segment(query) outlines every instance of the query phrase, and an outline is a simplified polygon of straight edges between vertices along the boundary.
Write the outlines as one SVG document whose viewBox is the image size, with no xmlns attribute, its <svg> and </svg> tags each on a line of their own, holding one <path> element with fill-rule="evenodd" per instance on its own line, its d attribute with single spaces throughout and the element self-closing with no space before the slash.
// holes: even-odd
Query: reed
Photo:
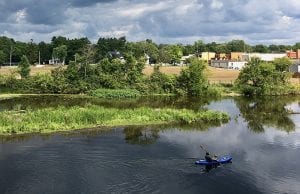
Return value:
<svg viewBox="0 0 300 194">
<path fill-rule="evenodd" d="M 216 122 L 225 123 L 230 119 L 228 115 L 222 112 L 210 111 L 206 111 L 196 112 L 192 110 L 182 109 L 171 109 L 165 108 L 161 109 L 145 108 L 145 107 L 133 109 L 123 109 L 107 108 L 93 105 L 85 107 L 77 107 L 77 106 L 69 108 L 65 107 L 49 108 L 37 110 L 31 110 L 24 112 L 5 111 L 0 113 L 0 134 L 3 135 L 22 134 L 27 133 L 47 133 L 94 127 L 103 126 L 114 126 L 137 125 L 166 124 L 169 123 L 184 123 L 184 124 L 201 122 Z"/>
<path fill-rule="evenodd" d="M 91 96 L 101 98 L 133 98 L 140 97 L 141 95 L 139 91 L 132 89 L 96 89 L 98 90 L 93 90 L 88 93 Z"/>
</svg>

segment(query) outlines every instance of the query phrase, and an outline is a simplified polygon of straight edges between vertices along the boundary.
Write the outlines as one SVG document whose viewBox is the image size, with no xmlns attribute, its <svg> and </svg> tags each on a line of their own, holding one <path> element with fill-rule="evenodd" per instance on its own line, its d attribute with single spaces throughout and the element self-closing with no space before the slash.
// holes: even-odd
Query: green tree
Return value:
<svg viewBox="0 0 300 194">
<path fill-rule="evenodd" d="M 144 56 L 147 55 L 150 57 L 150 63 L 155 63 L 158 61 L 159 55 L 159 50 L 156 44 L 155 44 L 150 40 L 145 40 L 147 41 L 143 41 L 134 43 L 127 43 L 126 46 L 127 47 L 129 51 L 131 51 L 134 57 L 138 59 L 142 57 L 146 57 Z"/>
<path fill-rule="evenodd" d="M 244 67 L 240 73 L 236 82 L 237 86 L 241 92 L 245 95 L 255 96 L 256 95 L 273 95 L 282 93 L 287 88 L 287 84 L 288 72 L 283 71 L 288 67 L 288 60 L 284 59 L 277 60 L 273 63 L 262 62 L 260 59 L 255 58 Z"/>
<path fill-rule="evenodd" d="M 254 53 L 255 52 L 262 53 L 268 53 L 269 51 L 268 47 L 264 45 L 260 44 L 259 45 L 255 45 L 253 48 Z"/>
<path fill-rule="evenodd" d="M 178 89 L 182 90 L 185 93 L 190 96 L 202 96 L 209 95 L 209 85 L 206 73 L 207 64 L 203 61 L 196 58 L 193 58 L 188 66 L 188 68 L 181 71 L 180 75 L 178 76 L 177 81 Z"/>
<path fill-rule="evenodd" d="M 160 60 L 158 61 L 165 63 L 167 63 L 175 65 L 175 64 L 180 62 L 181 57 L 183 56 L 183 52 L 181 47 L 178 45 L 166 45 L 168 46 L 163 46 L 160 50 L 159 56 Z"/>
<path fill-rule="evenodd" d="M 200 56 L 201 52 L 203 52 L 207 51 L 207 48 L 205 44 L 202 40 L 199 40 L 195 42 L 193 46 L 194 46 L 195 54 L 198 56 Z"/>
<path fill-rule="evenodd" d="M 293 47 L 294 50 L 300 49 L 300 42 L 299 42 L 295 43 L 295 45 Z"/>
<path fill-rule="evenodd" d="M 242 40 L 233 40 L 231 41 L 226 44 L 227 46 L 227 50 L 230 52 L 243 52 L 244 50 L 246 51 L 248 47 L 248 45 L 246 45 L 246 43 Z"/>
<path fill-rule="evenodd" d="M 60 59 L 58 60 L 63 64 L 65 63 L 65 59 L 67 55 L 67 47 L 66 45 L 63 45 L 59 46 L 53 49 L 53 54 L 54 58 Z"/>
<path fill-rule="evenodd" d="M 4 64 L 6 59 L 6 57 L 5 53 L 1 50 L 0 51 L 0 66 Z"/>
<path fill-rule="evenodd" d="M 42 41 L 42 43 L 41 41 L 38 45 L 38 49 L 40 53 L 40 59 L 42 64 L 45 63 L 47 63 L 52 57 L 52 51 L 53 49 L 51 44 L 48 44 Z"/>
<path fill-rule="evenodd" d="M 21 58 L 21 60 L 18 66 L 19 70 L 18 68 L 19 75 L 20 74 L 22 79 L 24 78 L 28 78 L 30 73 L 30 64 L 28 59 L 24 54 Z"/>
<path fill-rule="evenodd" d="M 96 43 L 97 58 L 96 56 L 97 61 L 101 61 L 99 60 L 112 57 L 108 54 L 111 52 L 120 52 L 122 55 L 125 51 L 126 39 L 125 37 L 121 37 L 119 38 L 99 38 L 97 44 Z"/>
</svg>

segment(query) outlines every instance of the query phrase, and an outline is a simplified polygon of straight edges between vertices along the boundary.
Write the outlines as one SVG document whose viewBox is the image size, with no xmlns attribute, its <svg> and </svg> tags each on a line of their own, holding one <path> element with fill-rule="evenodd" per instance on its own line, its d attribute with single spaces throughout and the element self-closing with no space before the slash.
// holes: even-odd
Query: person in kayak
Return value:
<svg viewBox="0 0 300 194">
<path fill-rule="evenodd" d="M 206 152 L 205 159 L 207 162 L 212 162 L 217 161 L 217 159 L 216 155 L 212 157 L 211 157 L 209 152 Z"/>
</svg>

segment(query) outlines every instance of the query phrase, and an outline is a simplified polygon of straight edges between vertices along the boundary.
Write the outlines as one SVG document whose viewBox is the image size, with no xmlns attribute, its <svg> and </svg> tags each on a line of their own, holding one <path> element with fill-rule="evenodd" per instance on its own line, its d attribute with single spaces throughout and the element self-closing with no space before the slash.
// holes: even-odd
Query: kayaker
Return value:
<svg viewBox="0 0 300 194">
<path fill-rule="evenodd" d="M 206 152 L 205 159 L 207 162 L 211 162 L 216 161 L 217 158 L 215 157 L 217 156 L 211 157 L 209 153 L 210 152 Z"/>
</svg>

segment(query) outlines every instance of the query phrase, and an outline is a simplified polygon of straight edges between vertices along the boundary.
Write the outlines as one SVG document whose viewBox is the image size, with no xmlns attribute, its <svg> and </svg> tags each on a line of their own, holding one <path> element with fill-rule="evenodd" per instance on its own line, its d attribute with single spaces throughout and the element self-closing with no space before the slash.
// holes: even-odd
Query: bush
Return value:
<svg viewBox="0 0 300 194">
<path fill-rule="evenodd" d="M 188 68 L 184 70 L 183 69 L 177 79 L 177 91 L 181 94 L 186 94 L 189 96 L 208 96 L 213 95 L 213 96 L 217 95 L 217 90 L 211 89 L 207 78 L 205 73 L 207 66 L 207 64 L 203 61 L 196 59 L 198 58 L 192 58 L 190 64 L 188 64 Z"/>
<path fill-rule="evenodd" d="M 154 72 L 150 75 L 150 77 L 148 81 L 149 91 L 149 93 L 164 94 L 174 93 L 176 84 L 176 77 L 174 76 L 164 74 L 159 71 L 159 66 L 155 66 L 154 68 Z"/>
</svg>

